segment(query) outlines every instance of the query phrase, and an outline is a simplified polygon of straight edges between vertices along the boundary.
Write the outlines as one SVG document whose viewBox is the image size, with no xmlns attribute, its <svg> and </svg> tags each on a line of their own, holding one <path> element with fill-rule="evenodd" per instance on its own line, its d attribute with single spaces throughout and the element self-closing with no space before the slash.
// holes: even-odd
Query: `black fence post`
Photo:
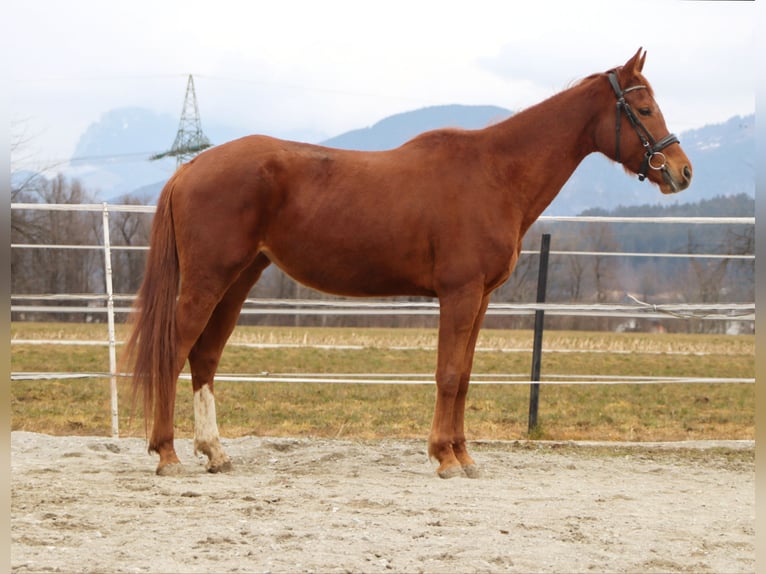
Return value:
<svg viewBox="0 0 766 574">
<path fill-rule="evenodd" d="M 531 378 L 528 426 L 528 434 L 532 435 L 538 426 L 538 415 L 539 401 L 542 342 L 544 319 L 544 311 L 539 309 L 535 311 L 535 318 Z M 543 234 L 541 243 L 536 303 L 544 303 L 546 294 L 548 263 L 550 247 L 550 234 Z"/>
</svg>

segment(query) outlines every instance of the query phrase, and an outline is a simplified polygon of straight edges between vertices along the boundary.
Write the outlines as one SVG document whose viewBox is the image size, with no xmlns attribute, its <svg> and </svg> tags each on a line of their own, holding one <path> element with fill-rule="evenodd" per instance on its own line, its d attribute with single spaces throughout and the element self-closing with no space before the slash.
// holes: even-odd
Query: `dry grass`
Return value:
<svg viewBox="0 0 766 574">
<path fill-rule="evenodd" d="M 754 439 L 754 384 L 648 384 L 592 385 L 558 384 L 541 387 L 540 426 L 534 438 L 561 440 L 617 440 Z M 397 386 L 391 385 L 217 382 L 218 420 L 223 436 L 261 435 L 282 436 L 340 436 L 358 438 L 399 437 L 425 437 L 429 430 L 434 398 L 434 384 Z M 433 330 L 407 329 L 237 328 L 223 357 L 219 373 L 433 373 L 436 338 Z M 555 374 L 573 375 L 707 377 L 749 378 L 754 376 L 754 337 L 741 336 L 674 335 L 559 332 L 549 331 L 544 336 L 543 379 Z M 18 381 L 12 382 L 12 428 L 57 434 L 106 434 L 110 433 L 109 382 L 105 379 Z M 472 386 L 467 413 L 468 437 L 481 440 L 527 438 L 528 386 L 480 384 Z M 14 344 L 12 348 L 12 371 L 108 372 L 106 347 Z M 530 375 L 532 332 L 487 330 L 481 335 L 474 373 Z M 31 324 L 12 324 L 13 339 L 105 340 L 105 325 Z M 190 383 L 181 381 L 176 411 L 176 426 L 179 436 L 191 436 L 193 429 Z M 143 436 L 143 422 L 139 419 L 129 425 L 130 405 L 128 389 L 120 389 L 121 433 Z M 237 344 L 297 345 L 289 348 L 254 348 Z M 328 349 L 325 345 L 348 345 L 349 349 Z M 124 326 L 118 326 L 118 339 L 125 339 Z"/>
</svg>

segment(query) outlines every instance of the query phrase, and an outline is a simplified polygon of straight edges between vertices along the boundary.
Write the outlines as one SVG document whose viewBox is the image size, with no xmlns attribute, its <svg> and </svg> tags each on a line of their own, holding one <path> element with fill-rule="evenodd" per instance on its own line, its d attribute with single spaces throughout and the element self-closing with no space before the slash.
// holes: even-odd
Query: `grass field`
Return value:
<svg viewBox="0 0 766 574">
<path fill-rule="evenodd" d="M 558 440 L 623 440 L 640 441 L 702 439 L 754 439 L 754 383 L 622 384 L 615 385 L 553 384 L 541 386 L 539 428 L 532 438 Z M 262 435 L 273 436 L 342 436 L 346 438 L 426 437 L 430 428 L 435 388 L 433 384 L 416 385 L 289 383 L 276 382 L 254 383 L 220 381 L 216 385 L 218 419 L 222 436 Z M 415 329 L 343 329 L 238 327 L 222 357 L 219 373 L 434 373 L 436 331 Z M 541 379 L 550 381 L 554 375 L 729 378 L 754 378 L 754 336 L 565 332 L 545 332 Z M 111 427 L 108 378 L 11 382 L 12 428 L 54 434 L 109 435 Z M 470 390 L 466 418 L 468 438 L 478 440 L 527 438 L 528 385 L 476 384 Z M 108 349 L 103 346 L 40 344 L 12 344 L 12 372 L 108 372 Z M 530 376 L 532 331 L 485 330 L 480 337 L 473 373 Z M 106 340 L 106 325 L 13 323 L 13 340 Z M 193 436 L 193 421 L 190 382 L 180 381 L 176 412 L 177 436 Z M 120 434 L 143 437 L 144 425 L 139 412 L 131 419 L 130 392 L 120 385 Z M 289 344 L 295 347 L 253 348 L 247 344 Z M 125 326 L 118 326 L 117 340 L 126 338 Z M 355 348 L 329 349 L 326 345 L 347 345 Z"/>
</svg>

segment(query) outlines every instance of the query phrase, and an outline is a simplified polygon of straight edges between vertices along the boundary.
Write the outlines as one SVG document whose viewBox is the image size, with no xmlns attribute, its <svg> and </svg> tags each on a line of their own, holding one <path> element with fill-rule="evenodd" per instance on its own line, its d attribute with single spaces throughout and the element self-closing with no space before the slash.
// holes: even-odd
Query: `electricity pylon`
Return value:
<svg viewBox="0 0 766 574">
<path fill-rule="evenodd" d="M 156 160 L 171 156 L 176 157 L 178 167 L 190 160 L 212 144 L 202 131 L 193 77 L 189 75 L 179 126 L 174 143 L 168 151 L 153 155 L 150 159 Z"/>
</svg>

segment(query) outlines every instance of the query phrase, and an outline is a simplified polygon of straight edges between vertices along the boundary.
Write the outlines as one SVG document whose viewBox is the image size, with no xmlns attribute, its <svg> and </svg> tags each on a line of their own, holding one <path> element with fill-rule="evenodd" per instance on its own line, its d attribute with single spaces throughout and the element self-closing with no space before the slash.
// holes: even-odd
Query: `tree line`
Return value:
<svg viewBox="0 0 766 574">
<path fill-rule="evenodd" d="M 537 222 L 525 237 L 524 250 L 532 252 L 521 257 L 513 274 L 494 294 L 493 302 L 530 303 L 535 301 L 539 260 L 537 254 L 542 233 L 551 233 L 551 251 L 596 253 L 591 255 L 552 254 L 549 261 L 547 303 L 629 303 L 628 293 L 651 304 L 753 302 L 755 288 L 754 261 L 730 258 L 611 257 L 611 252 L 700 254 L 754 254 L 754 225 L 668 225 L 637 223 L 563 223 Z M 105 286 L 103 250 L 97 249 L 31 249 L 24 245 L 103 245 L 102 214 L 76 211 L 12 210 L 11 221 L 11 291 L 13 295 L 59 295 L 104 294 Z M 152 214 L 111 212 L 109 220 L 112 251 L 113 290 L 116 295 L 134 295 L 141 283 L 146 251 L 120 250 L 120 246 L 147 246 Z M 754 199 L 744 194 L 672 206 L 651 205 L 604 210 L 590 210 L 582 215 L 625 216 L 754 216 Z M 615 317 L 548 316 L 546 328 L 603 330 L 628 329 L 697 332 L 723 331 L 725 323 L 720 321 L 680 320 L 627 322 Z M 353 326 L 436 326 L 436 316 L 358 316 L 242 315 L 240 321 L 247 324 Z M 12 185 L 12 202 L 76 204 L 97 202 L 95 196 L 76 181 L 59 175 L 50 179 L 35 175 Z M 330 298 L 298 284 L 272 265 L 251 292 L 251 298 L 300 299 Z M 62 313 L 14 313 L 13 320 L 105 321 L 104 313 Z M 495 316 L 486 318 L 487 328 L 532 328 L 532 316 Z M 125 203 L 146 204 L 149 198 L 131 197 Z M 103 301 L 90 304 L 103 307 Z"/>
</svg>

